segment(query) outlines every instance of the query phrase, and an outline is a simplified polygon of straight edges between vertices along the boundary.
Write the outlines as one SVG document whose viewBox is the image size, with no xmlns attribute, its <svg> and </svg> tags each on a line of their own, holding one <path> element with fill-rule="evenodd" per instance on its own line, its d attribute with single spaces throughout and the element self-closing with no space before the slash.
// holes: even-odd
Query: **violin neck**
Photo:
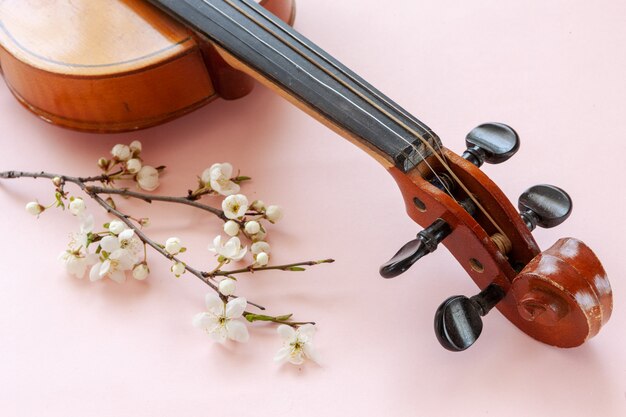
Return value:
<svg viewBox="0 0 626 417">
<path fill-rule="evenodd" d="M 286 24 L 251 0 L 148 0 L 209 40 L 229 63 L 273 88 L 312 115 L 364 149 L 387 167 L 394 166 L 404 172 L 415 168 L 436 149 L 441 146 L 439 139 L 430 129 L 346 67 Z"/>
</svg>

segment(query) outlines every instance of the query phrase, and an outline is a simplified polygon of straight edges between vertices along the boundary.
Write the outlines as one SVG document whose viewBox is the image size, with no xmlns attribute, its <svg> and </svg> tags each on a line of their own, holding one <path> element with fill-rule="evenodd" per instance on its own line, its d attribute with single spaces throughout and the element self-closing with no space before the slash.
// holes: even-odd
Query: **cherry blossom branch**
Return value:
<svg viewBox="0 0 626 417">
<path fill-rule="evenodd" d="M 99 189 L 99 187 L 92 187 L 87 185 L 86 182 L 101 181 L 106 181 L 110 175 L 105 175 L 90 177 L 75 177 L 50 173 L 42 171 L 38 172 L 6 171 L 0 173 L 0 179 L 7 179 L 30 178 L 36 179 L 40 178 L 53 179 L 59 178 L 62 183 L 72 183 L 76 185 L 94 200 L 108 212 L 116 217 L 134 231 L 138 238 L 143 242 L 171 261 L 179 262 L 184 266 L 186 271 L 197 277 L 214 290 L 219 293 L 217 286 L 212 283 L 204 273 L 182 262 L 176 257 L 170 254 L 160 245 L 151 239 L 138 227 L 130 220 L 130 216 L 126 215 L 110 205 L 95 192 L 93 188 Z M 265 311 L 264 307 L 254 302 L 248 301 L 248 304 Z"/>
<path fill-rule="evenodd" d="M 304 271 L 304 268 L 300 268 L 303 266 L 313 266 L 326 263 L 332 263 L 336 261 L 333 259 L 324 259 L 326 260 L 300 262 L 283 265 L 268 266 L 260 267 L 249 266 L 249 267 L 233 270 L 227 271 L 219 270 L 209 273 L 203 273 L 205 277 L 226 276 L 243 273 L 253 273 L 257 271 L 275 270 L 288 271 Z"/>
<path fill-rule="evenodd" d="M 155 201 L 174 203 L 191 206 L 211 213 L 223 220 L 228 222 L 228 219 L 222 210 L 200 203 L 189 197 L 181 197 L 161 196 L 137 192 L 126 189 L 116 189 L 93 186 L 88 186 L 87 190 L 95 194 L 99 194 L 120 195 L 120 196 L 134 198 L 142 200 L 147 203 L 151 203 Z"/>
</svg>

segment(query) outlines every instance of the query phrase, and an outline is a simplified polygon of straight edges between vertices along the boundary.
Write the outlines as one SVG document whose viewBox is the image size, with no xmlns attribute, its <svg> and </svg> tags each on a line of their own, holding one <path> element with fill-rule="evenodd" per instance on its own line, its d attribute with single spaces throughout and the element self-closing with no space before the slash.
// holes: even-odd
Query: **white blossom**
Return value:
<svg viewBox="0 0 626 417">
<path fill-rule="evenodd" d="M 125 272 L 131 269 L 135 263 L 130 253 L 125 249 L 117 249 L 110 254 L 107 259 L 101 258 L 99 262 L 92 266 L 90 273 L 90 281 L 96 281 L 107 277 L 116 282 L 121 283 L 125 281 L 126 277 Z"/>
<path fill-rule="evenodd" d="M 142 150 L 142 144 L 140 141 L 136 140 L 135 140 L 131 142 L 129 146 L 130 150 L 136 155 L 138 155 Z"/>
<path fill-rule="evenodd" d="M 261 228 L 260 224 L 256 221 L 249 221 L 245 223 L 245 232 L 249 235 L 254 235 L 258 233 L 261 229 Z"/>
<path fill-rule="evenodd" d="M 224 225 L 224 231 L 227 235 L 231 236 L 235 236 L 239 233 L 240 229 L 240 227 L 238 223 L 232 220 L 228 220 Z"/>
<path fill-rule="evenodd" d="M 34 216 L 37 216 L 41 214 L 46 208 L 37 202 L 30 202 L 26 204 L 25 208 L 28 213 Z"/>
<path fill-rule="evenodd" d="M 297 330 L 288 325 L 282 324 L 277 329 L 278 333 L 283 339 L 283 347 L 277 353 L 274 358 L 275 362 L 283 363 L 287 361 L 296 365 L 301 365 L 307 358 L 314 362 L 318 362 L 317 356 L 313 344 L 313 337 L 316 330 L 312 324 L 307 324 L 300 326 Z"/>
<path fill-rule="evenodd" d="M 246 299 L 241 297 L 233 299 L 225 304 L 216 293 L 208 293 L 205 300 L 207 311 L 196 315 L 193 320 L 194 327 L 200 328 L 206 331 L 209 336 L 214 340 L 218 342 L 223 343 L 228 339 L 239 342 L 247 342 L 249 339 L 248 329 L 243 321 L 239 320 L 245 310 L 247 303 Z"/>
<path fill-rule="evenodd" d="M 238 261 L 242 259 L 247 252 L 247 247 L 242 247 L 239 237 L 231 237 L 226 243 L 222 244 L 222 235 L 217 235 L 213 241 L 213 245 L 209 247 L 209 251 L 210 251 L 223 258 L 227 260 Z"/>
<path fill-rule="evenodd" d="M 251 208 L 259 212 L 261 212 L 265 210 L 265 205 L 263 201 L 261 200 L 256 200 L 251 204 Z"/>
<path fill-rule="evenodd" d="M 257 265 L 260 266 L 264 266 L 268 264 L 269 260 L 269 256 L 268 254 L 264 252 L 261 252 L 255 256 L 255 260 Z"/>
<path fill-rule="evenodd" d="M 126 170 L 130 173 L 132 174 L 136 174 L 141 170 L 142 166 L 142 161 L 136 158 L 132 158 L 126 162 Z"/>
<path fill-rule="evenodd" d="M 281 207 L 280 207 L 276 205 L 270 205 L 266 210 L 266 215 L 267 219 L 274 223 L 281 219 L 283 215 Z"/>
<path fill-rule="evenodd" d="M 202 173 L 201 179 L 204 184 L 211 187 L 213 190 L 222 195 L 227 196 L 235 194 L 240 191 L 240 186 L 231 180 L 233 172 L 233 166 L 229 163 L 216 163 Z"/>
<path fill-rule="evenodd" d="M 86 209 L 86 205 L 83 199 L 81 198 L 73 198 L 69 204 L 69 209 L 70 213 L 76 216 L 82 216 L 84 213 Z"/>
<path fill-rule="evenodd" d="M 136 180 L 140 188 L 147 191 L 154 191 L 159 185 L 159 173 L 157 169 L 151 166 L 145 165 L 139 171 L 136 176 Z"/>
<path fill-rule="evenodd" d="M 237 219 L 243 217 L 246 213 L 248 209 L 248 201 L 245 195 L 240 194 L 230 195 L 231 196 L 226 197 L 222 203 L 222 208 L 226 217 L 230 219 Z"/>
<path fill-rule="evenodd" d="M 231 278 L 226 278 L 222 280 L 221 280 L 218 285 L 219 292 L 224 295 L 227 296 L 234 294 L 236 290 L 236 280 L 235 280 Z"/>
<path fill-rule="evenodd" d="M 177 278 L 181 276 L 181 275 L 185 273 L 186 269 L 185 265 L 181 262 L 175 262 L 171 267 L 171 271 Z"/>
<path fill-rule="evenodd" d="M 269 244 L 268 243 L 263 241 L 258 241 L 260 242 L 256 242 L 251 245 L 251 253 L 255 255 L 259 255 L 258 254 L 263 252 L 267 254 L 271 253 L 271 248 Z"/>
<path fill-rule="evenodd" d="M 165 245 L 165 249 L 169 254 L 174 255 L 180 253 L 183 248 L 182 243 L 180 239 L 176 237 L 172 237 L 167 239 Z"/>
<path fill-rule="evenodd" d="M 145 280 L 148 276 L 150 271 L 146 263 L 142 263 L 135 265 L 132 271 L 132 275 L 134 279 L 139 280 Z"/>
<path fill-rule="evenodd" d="M 121 144 L 117 144 L 112 148 L 111 153 L 113 157 L 119 161 L 123 161 L 122 162 L 126 161 L 131 158 L 132 154 L 130 149 L 129 146 Z"/>
<path fill-rule="evenodd" d="M 119 220 L 114 220 L 110 222 L 108 226 L 108 230 L 112 233 L 116 235 L 118 235 L 128 228 L 126 224 L 123 222 Z"/>
<path fill-rule="evenodd" d="M 89 233 L 92 232 L 94 223 L 92 215 L 82 217 L 79 233 L 72 234 L 67 250 L 61 253 L 59 258 L 64 264 L 68 273 L 78 278 L 83 278 L 88 267 L 92 266 L 98 262 L 98 255 L 88 252 L 87 246 Z"/>
</svg>

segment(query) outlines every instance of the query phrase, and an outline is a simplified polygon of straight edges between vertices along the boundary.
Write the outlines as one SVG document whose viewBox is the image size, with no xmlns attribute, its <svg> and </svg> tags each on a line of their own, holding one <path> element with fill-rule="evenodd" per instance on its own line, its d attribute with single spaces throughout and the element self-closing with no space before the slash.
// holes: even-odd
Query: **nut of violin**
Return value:
<svg viewBox="0 0 626 417">
<path fill-rule="evenodd" d="M 526 321 L 519 326 L 533 337 L 545 343 L 561 347 L 575 347 L 597 334 L 610 317 L 612 309 L 612 291 L 605 272 L 595 254 L 582 242 L 572 238 L 563 238 L 547 250 L 535 257 L 518 275 L 513 282 L 512 294 L 516 301 L 519 314 Z"/>
</svg>

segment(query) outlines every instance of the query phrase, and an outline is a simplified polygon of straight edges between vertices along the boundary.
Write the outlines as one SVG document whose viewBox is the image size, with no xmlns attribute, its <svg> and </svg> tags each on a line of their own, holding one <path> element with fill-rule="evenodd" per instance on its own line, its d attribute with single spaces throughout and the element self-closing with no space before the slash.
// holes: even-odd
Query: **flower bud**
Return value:
<svg viewBox="0 0 626 417">
<path fill-rule="evenodd" d="M 258 233 L 261 229 L 261 228 L 260 224 L 256 221 L 250 221 L 245 223 L 245 232 L 249 235 L 253 235 Z"/>
<path fill-rule="evenodd" d="M 130 149 L 133 153 L 136 156 L 140 154 L 142 150 L 142 145 L 140 141 L 136 140 L 134 141 L 132 141 L 129 146 Z"/>
<path fill-rule="evenodd" d="M 98 161 L 98 165 L 102 170 L 106 171 L 108 170 L 110 165 L 110 161 L 107 159 L 103 157 L 101 157 Z"/>
<path fill-rule="evenodd" d="M 275 222 L 281 219 L 283 215 L 282 210 L 280 207 L 275 205 L 272 205 L 266 208 L 266 215 L 268 219 L 272 222 Z"/>
<path fill-rule="evenodd" d="M 108 228 L 110 232 L 116 235 L 118 235 L 123 232 L 127 228 L 126 224 L 119 220 L 114 220 L 109 223 L 109 224 Z"/>
<path fill-rule="evenodd" d="M 139 159 L 135 158 L 131 158 L 133 159 L 129 159 L 126 163 L 126 169 L 129 173 L 134 174 L 138 173 L 141 169 L 142 167 L 142 163 Z"/>
<path fill-rule="evenodd" d="M 41 214 L 46 208 L 37 202 L 30 202 L 26 204 L 25 208 L 28 213 L 32 215 L 37 216 Z"/>
<path fill-rule="evenodd" d="M 146 263 L 142 263 L 135 265 L 135 266 L 132 271 L 132 275 L 134 279 L 139 280 L 141 281 L 146 279 L 148 276 L 150 271 Z"/>
<path fill-rule="evenodd" d="M 173 237 L 168 239 L 167 240 L 165 244 L 165 249 L 169 254 L 174 255 L 179 254 L 182 248 L 181 240 L 177 237 Z"/>
<path fill-rule="evenodd" d="M 256 264 L 260 266 L 264 266 L 268 264 L 269 260 L 269 256 L 268 254 L 264 252 L 259 252 L 261 253 L 257 254 L 255 260 L 256 260 Z"/>
<path fill-rule="evenodd" d="M 52 179 L 52 181 L 55 186 L 56 187 L 60 187 L 62 183 L 62 178 L 57 176 Z"/>
<path fill-rule="evenodd" d="M 129 146 L 121 144 L 117 144 L 112 148 L 111 153 L 114 158 L 119 161 L 126 161 L 131 158 L 132 155 Z"/>
<path fill-rule="evenodd" d="M 184 273 L 186 269 L 184 264 L 180 262 L 177 262 L 173 264 L 171 268 L 171 272 L 178 278 L 179 277 Z"/>
<path fill-rule="evenodd" d="M 148 218 L 143 218 L 139 219 L 139 224 L 143 227 L 148 227 L 150 224 L 150 219 Z"/>
<path fill-rule="evenodd" d="M 224 231 L 227 235 L 231 236 L 235 236 L 239 233 L 240 229 L 240 227 L 238 223 L 232 220 L 228 220 L 224 225 Z"/>
<path fill-rule="evenodd" d="M 136 176 L 136 180 L 140 188 L 147 191 L 154 191 L 159 185 L 159 174 L 156 168 L 149 166 L 143 166 L 139 171 Z"/>
<path fill-rule="evenodd" d="M 218 285 L 219 292 L 224 295 L 227 296 L 234 294 L 236 290 L 236 282 L 234 279 L 230 278 L 226 278 L 226 279 L 221 280 Z"/>
<path fill-rule="evenodd" d="M 265 205 L 263 201 L 261 200 L 256 200 L 252 203 L 251 208 L 254 210 L 258 212 L 262 212 L 265 208 Z"/>
<path fill-rule="evenodd" d="M 256 255 L 260 254 L 262 252 L 269 254 L 271 249 L 269 244 L 268 243 L 263 241 L 259 241 L 252 244 L 250 249 L 253 254 Z"/>
<path fill-rule="evenodd" d="M 76 216 L 80 216 L 84 213 L 86 209 L 86 205 L 83 199 L 81 198 L 76 198 L 72 199 L 69 205 L 69 212 Z"/>
</svg>

